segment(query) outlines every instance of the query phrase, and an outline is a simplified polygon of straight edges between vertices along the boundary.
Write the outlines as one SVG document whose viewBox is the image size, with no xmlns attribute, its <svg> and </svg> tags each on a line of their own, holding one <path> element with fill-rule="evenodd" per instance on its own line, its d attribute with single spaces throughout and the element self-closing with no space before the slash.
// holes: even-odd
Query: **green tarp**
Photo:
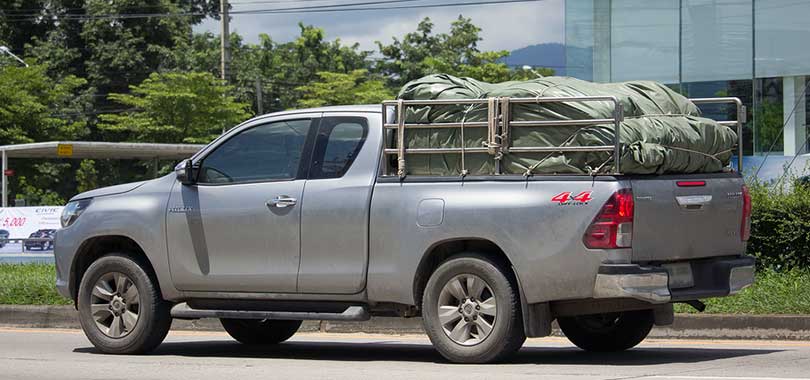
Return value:
<svg viewBox="0 0 810 380">
<path fill-rule="evenodd" d="M 598 84 L 567 77 L 550 77 L 493 84 L 440 74 L 427 76 L 406 84 L 399 93 L 399 99 L 472 99 L 494 97 L 529 98 L 544 97 L 615 96 L 623 106 L 624 116 L 620 136 L 622 144 L 621 172 L 631 174 L 719 172 L 728 164 L 737 140 L 735 131 L 712 120 L 700 117 L 699 109 L 686 98 L 659 83 L 644 81 Z M 529 153 L 505 152 L 501 162 L 503 172 L 509 174 L 525 174 L 529 170 L 535 174 L 572 174 L 607 173 L 613 171 L 612 152 Z M 614 145 L 614 125 L 606 124 L 587 126 L 510 127 L 509 147 L 541 147 Z M 613 118 L 613 102 L 592 101 L 519 104 L 512 104 L 512 120 L 572 120 Z M 487 105 L 464 106 L 454 105 L 409 106 L 405 118 L 408 123 L 464 122 L 487 121 Z M 461 154 L 409 154 L 407 158 L 407 173 L 411 175 L 460 175 L 462 170 Z M 406 148 L 434 148 L 461 147 L 461 132 L 459 128 L 431 128 L 427 129 L 406 129 Z M 486 153 L 465 153 L 464 166 L 470 175 L 495 174 L 495 157 Z M 464 127 L 465 147 L 483 147 L 487 140 L 487 128 Z"/>
</svg>

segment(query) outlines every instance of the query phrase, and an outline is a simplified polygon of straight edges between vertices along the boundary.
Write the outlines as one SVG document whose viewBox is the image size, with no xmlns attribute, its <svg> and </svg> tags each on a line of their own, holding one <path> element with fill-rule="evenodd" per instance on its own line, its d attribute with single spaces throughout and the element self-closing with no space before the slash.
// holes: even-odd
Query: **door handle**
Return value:
<svg viewBox="0 0 810 380">
<path fill-rule="evenodd" d="M 677 196 L 676 199 L 677 203 L 683 208 L 691 210 L 701 209 L 712 201 L 712 195 L 693 195 L 691 196 Z"/>
<path fill-rule="evenodd" d="M 275 196 L 273 199 L 267 201 L 266 204 L 269 207 L 284 208 L 293 206 L 297 204 L 297 199 L 286 195 Z"/>
</svg>

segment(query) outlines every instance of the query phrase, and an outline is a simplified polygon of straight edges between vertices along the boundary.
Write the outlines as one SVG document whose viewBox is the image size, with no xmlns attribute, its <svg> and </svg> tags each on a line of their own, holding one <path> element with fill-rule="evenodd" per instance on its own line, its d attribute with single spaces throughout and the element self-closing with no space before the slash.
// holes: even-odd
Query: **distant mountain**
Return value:
<svg viewBox="0 0 810 380">
<path fill-rule="evenodd" d="M 544 43 L 524 47 L 511 51 L 509 55 L 501 60 L 510 67 L 520 67 L 526 65 L 534 67 L 545 67 L 554 69 L 557 75 L 565 75 L 561 73 L 565 70 L 565 45 L 558 43 Z"/>
<path fill-rule="evenodd" d="M 592 54 L 590 49 L 575 47 L 568 47 L 568 59 L 572 61 L 567 63 L 566 58 L 566 45 L 559 43 L 544 43 L 528 46 L 518 49 L 512 51 L 509 56 L 500 60 L 511 67 L 520 67 L 527 65 L 534 67 L 547 67 L 555 70 L 555 75 L 562 76 L 568 75 L 583 76 L 584 73 L 580 73 L 585 67 L 584 63 L 590 63 Z"/>
</svg>

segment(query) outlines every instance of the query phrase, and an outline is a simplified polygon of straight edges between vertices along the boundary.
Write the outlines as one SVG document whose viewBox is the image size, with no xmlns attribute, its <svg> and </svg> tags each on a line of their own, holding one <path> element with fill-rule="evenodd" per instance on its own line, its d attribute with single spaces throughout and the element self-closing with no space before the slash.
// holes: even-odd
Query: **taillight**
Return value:
<svg viewBox="0 0 810 380">
<path fill-rule="evenodd" d="M 743 207 L 742 212 L 741 231 L 740 235 L 742 241 L 746 241 L 750 238 L 751 225 L 751 221 L 752 203 L 751 196 L 749 190 L 744 184 L 742 187 L 742 191 Z"/>
<path fill-rule="evenodd" d="M 613 194 L 603 206 L 587 229 L 583 237 L 583 242 L 586 247 L 592 249 L 610 249 L 631 247 L 632 241 L 632 228 L 634 213 L 634 203 L 631 189 L 621 189 Z"/>
</svg>

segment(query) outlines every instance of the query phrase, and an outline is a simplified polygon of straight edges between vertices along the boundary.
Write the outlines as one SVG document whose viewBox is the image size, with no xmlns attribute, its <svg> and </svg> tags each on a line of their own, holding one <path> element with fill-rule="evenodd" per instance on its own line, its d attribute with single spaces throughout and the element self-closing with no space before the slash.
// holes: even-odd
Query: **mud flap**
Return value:
<svg viewBox="0 0 810 380">
<path fill-rule="evenodd" d="M 654 324 L 657 326 L 673 325 L 674 321 L 674 309 L 673 304 L 669 303 L 668 304 L 656 305 L 654 309 Z"/>
</svg>

